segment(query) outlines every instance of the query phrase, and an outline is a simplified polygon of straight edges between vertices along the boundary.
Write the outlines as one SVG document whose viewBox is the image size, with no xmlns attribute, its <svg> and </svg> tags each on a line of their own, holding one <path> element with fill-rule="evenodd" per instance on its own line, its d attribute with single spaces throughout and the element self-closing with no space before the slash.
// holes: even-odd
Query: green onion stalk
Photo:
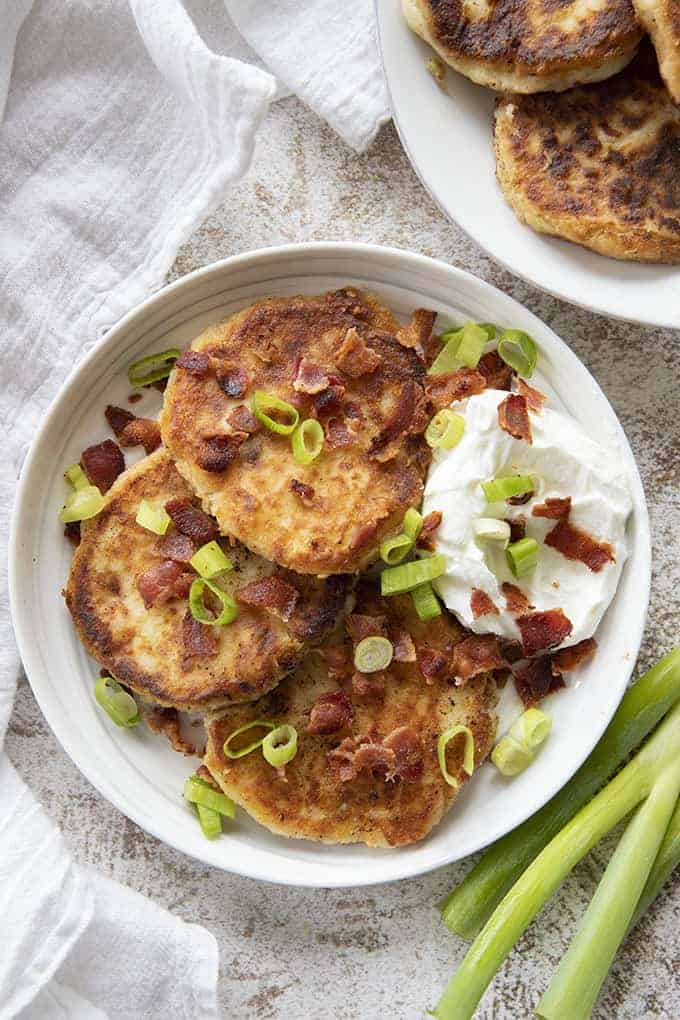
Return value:
<svg viewBox="0 0 680 1020">
<path fill-rule="evenodd" d="M 601 742 L 573 780 L 540 812 L 512 834 L 516 838 L 521 829 L 531 845 L 530 854 L 539 853 L 499 902 L 448 985 L 433 1014 L 441 1020 L 469 1020 L 490 980 L 524 930 L 581 858 L 614 826 L 634 812 L 573 942 L 536 1012 L 544 1020 L 587 1020 L 620 943 L 635 918 L 636 905 L 650 902 L 678 858 L 678 799 L 680 792 L 680 703 L 669 709 L 680 697 L 680 649 L 667 656 L 628 692 Z M 668 710 L 665 719 L 637 754 L 601 792 L 575 814 L 574 803 L 585 799 L 602 781 Z M 505 838 L 490 851 L 505 842 L 510 854 L 518 845 Z M 552 838 L 545 836 L 556 823 L 562 829 Z M 572 817 L 565 825 L 555 820 L 569 811 Z M 509 870 L 517 866 L 517 852 Z M 497 886 L 487 899 L 497 896 Z M 507 868 L 501 881 L 507 882 Z"/>
<path fill-rule="evenodd" d="M 589 757 L 568 783 L 542 808 L 517 828 L 493 844 L 458 887 L 449 894 L 441 905 L 442 918 L 452 932 L 469 941 L 475 937 L 508 891 L 535 857 L 591 797 L 597 792 L 656 725 L 680 696 L 680 649 L 676 649 L 664 657 L 627 691 L 607 730 Z"/>
</svg>

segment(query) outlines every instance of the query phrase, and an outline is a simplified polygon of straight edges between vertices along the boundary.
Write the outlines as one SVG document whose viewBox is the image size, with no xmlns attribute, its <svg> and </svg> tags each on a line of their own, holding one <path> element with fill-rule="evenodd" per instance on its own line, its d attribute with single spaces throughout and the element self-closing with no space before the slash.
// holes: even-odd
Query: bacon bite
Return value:
<svg viewBox="0 0 680 1020">
<path fill-rule="evenodd" d="M 532 660 L 523 667 L 516 670 L 513 675 L 516 690 L 525 708 L 533 707 L 540 702 L 543 698 L 564 686 L 561 674 L 555 675 L 551 668 L 551 656 L 542 656 Z"/>
<path fill-rule="evenodd" d="M 615 562 L 614 551 L 611 545 L 606 542 L 601 542 L 593 538 L 585 531 L 575 526 L 568 519 L 563 519 L 546 535 L 545 544 L 559 552 L 568 559 L 581 562 L 593 572 L 599 572 L 608 562 Z"/>
<path fill-rule="evenodd" d="M 471 594 L 470 605 L 472 614 L 474 619 L 487 615 L 499 615 L 499 610 L 490 597 L 486 592 L 478 588 L 474 588 Z"/>
<path fill-rule="evenodd" d="M 526 399 L 522 396 L 515 394 L 509 394 L 498 406 L 498 421 L 501 429 L 516 439 L 526 441 L 530 446 L 532 442 L 531 427 Z"/>
<path fill-rule="evenodd" d="M 572 671 L 580 665 L 592 658 L 597 649 L 597 641 L 593 638 L 587 638 L 576 644 L 554 652 L 551 657 L 551 667 L 554 674 L 559 674 Z"/>
<path fill-rule="evenodd" d="M 113 440 L 107 439 L 100 443 L 88 447 L 81 453 L 81 462 L 83 469 L 91 484 L 99 488 L 101 492 L 106 492 L 117 478 L 125 469 L 125 462 L 122 452 L 119 447 Z"/>
<path fill-rule="evenodd" d="M 165 503 L 165 509 L 179 532 L 200 544 L 204 544 L 216 538 L 218 533 L 215 523 L 211 517 L 186 500 L 175 499 Z"/>
<path fill-rule="evenodd" d="M 509 582 L 504 582 L 501 587 L 502 592 L 506 600 L 506 606 L 509 612 L 515 614 L 526 614 L 529 610 L 533 608 L 524 592 L 517 586 Z"/>
<path fill-rule="evenodd" d="M 538 504 L 532 508 L 532 516 L 536 517 L 559 520 L 568 518 L 571 511 L 571 497 L 568 496 L 563 498 L 547 498 L 542 504 Z"/>
<path fill-rule="evenodd" d="M 350 700 L 344 691 L 334 691 L 320 695 L 312 707 L 307 732 L 314 735 L 330 735 L 350 725 L 354 718 L 354 711 Z"/>
<path fill-rule="evenodd" d="M 527 657 L 532 657 L 538 653 L 555 647 L 563 642 L 570 634 L 572 630 L 572 624 L 561 608 L 536 612 L 518 617 L 517 622 L 521 634 L 524 653 Z"/>
<path fill-rule="evenodd" d="M 462 368 L 455 371 L 428 376 L 425 382 L 425 393 L 432 406 L 437 410 L 445 409 L 452 403 L 483 392 L 487 385 L 487 380 L 479 371 L 468 368 Z"/>
<path fill-rule="evenodd" d="M 359 378 L 372 372 L 380 365 L 382 359 L 379 354 L 370 348 L 368 346 L 355 327 L 350 327 L 346 332 L 338 349 L 335 360 L 337 366 L 343 373 L 351 378 Z"/>
<path fill-rule="evenodd" d="M 215 632 L 216 628 L 211 627 L 202 623 L 194 618 L 188 609 L 182 619 L 183 667 L 187 669 L 194 658 L 205 658 L 214 656 L 217 652 L 218 638 Z"/>
<path fill-rule="evenodd" d="M 460 682 L 464 682 L 481 673 L 506 668 L 507 664 L 502 655 L 495 635 L 472 635 L 455 645 L 452 658 L 453 673 Z"/>
<path fill-rule="evenodd" d="M 199 377 L 208 375 L 210 363 L 208 355 L 204 352 L 198 352 L 188 349 L 182 353 L 175 363 L 175 367 L 185 371 L 190 374 Z"/>
<path fill-rule="evenodd" d="M 245 605 L 255 608 L 262 608 L 286 621 L 290 620 L 296 608 L 300 595 L 296 588 L 278 576 L 271 576 L 251 582 L 238 591 L 235 596 L 236 600 Z"/>
<path fill-rule="evenodd" d="M 183 598 L 187 596 L 192 582 L 196 575 L 183 569 L 182 563 L 171 559 L 167 559 L 153 566 L 137 577 L 137 588 L 147 610 L 156 605 L 160 605 L 174 598 Z"/>
</svg>

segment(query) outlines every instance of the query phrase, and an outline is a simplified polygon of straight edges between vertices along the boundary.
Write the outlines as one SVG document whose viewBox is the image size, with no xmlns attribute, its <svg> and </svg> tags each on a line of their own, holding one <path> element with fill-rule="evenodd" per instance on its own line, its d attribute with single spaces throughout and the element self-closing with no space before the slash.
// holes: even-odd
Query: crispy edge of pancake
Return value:
<svg viewBox="0 0 680 1020">
<path fill-rule="evenodd" d="M 632 0 L 639 19 L 651 38 L 658 60 L 660 73 L 671 95 L 676 103 L 680 103 L 680 3 L 676 0 Z"/>
<path fill-rule="evenodd" d="M 196 660 L 185 670 L 181 665 L 180 637 L 176 637 L 176 646 L 165 650 L 164 662 L 174 662 L 178 682 L 170 687 L 162 661 L 155 670 L 140 669 L 134 649 L 121 648 L 97 602 L 97 589 L 103 582 L 96 565 L 96 543 L 101 540 L 101 532 L 118 514 L 124 529 L 135 519 L 123 507 L 130 498 L 145 498 L 144 478 L 155 472 L 154 482 L 162 490 L 167 487 L 167 498 L 192 498 L 193 494 L 176 469 L 167 451 L 161 448 L 125 471 L 106 494 L 104 508 L 96 518 L 84 523 L 81 541 L 74 555 L 64 597 L 80 639 L 86 649 L 101 665 L 142 697 L 156 704 L 186 711 L 197 711 L 259 697 L 271 689 L 295 666 L 311 643 L 335 622 L 337 614 L 325 615 L 326 605 L 310 602 L 299 622 L 304 636 L 295 635 L 288 626 L 264 611 L 240 607 L 240 619 L 246 630 L 239 633 L 243 651 L 248 650 L 248 675 L 215 676 L 219 655 Z M 161 614 L 161 627 L 178 631 L 188 606 L 187 599 L 177 599 L 147 610 L 136 593 L 137 612 Z M 232 559 L 242 552 L 246 566 L 257 565 L 258 558 L 241 546 L 232 552 Z M 140 529 L 138 536 L 140 544 L 147 544 L 150 554 L 158 537 Z M 134 619 L 131 641 L 140 639 Z M 219 628 L 223 633 L 219 637 L 227 641 L 231 635 L 227 628 Z M 131 611 L 122 600 L 121 607 L 124 616 Z M 151 557 L 150 565 L 161 563 L 161 557 Z M 280 571 L 272 565 L 267 574 Z M 111 584 L 116 582 L 114 570 Z"/>
<path fill-rule="evenodd" d="M 310 735 L 304 731 L 310 710 L 319 694 L 342 689 L 329 675 L 319 650 L 308 656 L 301 666 L 274 691 L 256 703 L 206 715 L 207 742 L 204 762 L 221 788 L 255 820 L 278 835 L 330 843 L 364 843 L 373 847 L 396 847 L 423 840 L 453 804 L 459 791 L 445 782 L 438 764 L 437 745 L 439 734 L 459 722 L 469 726 L 475 738 L 475 768 L 485 760 L 492 747 L 497 725 L 496 710 L 498 695 L 495 681 L 486 673 L 459 687 L 439 680 L 427 685 L 417 665 L 402 666 L 388 679 L 383 699 L 351 695 L 356 716 L 352 726 L 329 736 Z M 334 780 L 327 762 L 327 753 L 349 735 L 356 737 L 374 727 L 382 739 L 401 724 L 415 729 L 421 738 L 424 752 L 424 774 L 417 782 L 389 781 L 366 772 L 343 784 Z M 289 722 L 298 728 L 298 753 L 280 778 L 258 750 L 235 761 L 225 757 L 222 746 L 227 736 L 243 724 L 257 719 L 270 719 L 279 724 Z M 462 787 L 469 779 L 462 767 L 462 740 L 447 752 L 447 766 Z M 457 641 L 466 635 L 460 626 L 446 614 Z M 424 641 L 429 632 L 427 626 L 419 623 L 413 637 Z M 403 605 L 409 600 L 401 619 L 414 615 L 408 596 L 397 600 Z M 436 632 L 441 638 L 441 617 Z"/>
<path fill-rule="evenodd" d="M 266 445 L 262 459 L 253 469 L 261 484 L 247 488 L 248 469 L 236 460 L 221 473 L 208 473 L 196 464 L 193 438 L 188 441 L 197 405 L 225 418 L 234 407 L 244 403 L 249 406 L 253 390 L 260 386 L 256 380 L 242 398 L 229 398 L 221 391 L 205 394 L 203 388 L 215 380 L 193 377 L 177 368 L 170 376 L 160 420 L 163 438 L 179 469 L 201 499 L 205 510 L 216 518 L 223 533 L 234 536 L 258 554 L 300 574 L 327 575 L 362 571 L 378 558 L 381 540 L 400 526 L 405 510 L 421 502 L 425 475 L 432 454 L 421 434 L 398 435 L 399 451 L 385 463 L 372 458 L 359 442 L 367 443 L 367 431 L 353 439 L 351 446 L 326 450 L 309 466 L 296 464 L 292 456 L 289 437 L 258 433 Z M 262 299 L 203 331 L 191 344 L 191 350 L 210 350 L 232 344 L 242 333 L 262 329 L 289 307 L 292 314 L 313 315 L 329 330 L 366 325 L 370 343 L 393 360 L 372 374 L 383 376 L 383 392 L 391 392 L 395 406 L 406 385 L 420 392 L 426 368 L 413 351 L 401 345 L 393 336 L 401 327 L 388 308 L 371 295 L 352 287 L 311 295 L 303 294 Z M 365 410 L 375 385 L 363 377 L 346 379 L 349 399 Z M 358 499 L 347 512 L 339 513 L 339 507 L 347 505 L 347 477 L 369 474 L 361 489 L 369 497 L 367 509 Z M 283 486 L 294 479 L 312 487 L 317 497 L 309 507 Z M 266 495 L 274 492 L 277 500 L 276 529 L 272 528 L 272 498 Z M 315 324 L 306 325 L 313 335 L 309 357 L 314 362 L 317 348 L 313 341 Z M 263 386 L 273 392 L 290 387 L 287 375 L 284 384 Z M 271 468 L 268 487 L 262 465 L 265 461 Z M 424 395 L 415 391 L 413 402 L 415 409 Z M 327 466 L 337 481 L 323 475 Z M 297 518 L 298 529 L 289 523 Z M 281 371 L 283 362 L 272 371 Z"/>
<path fill-rule="evenodd" d="M 576 97 L 576 91 L 559 97 L 544 96 L 523 98 L 510 95 L 497 99 L 494 121 L 494 143 L 497 178 L 506 200 L 521 222 L 538 232 L 570 241 L 603 255 L 621 260 L 657 264 L 676 264 L 680 262 L 680 228 L 677 232 L 636 225 L 626 211 L 625 198 L 619 202 L 619 215 L 595 209 L 591 212 L 565 209 L 565 203 L 569 198 L 569 189 L 563 181 L 558 188 L 555 181 L 547 181 L 547 198 L 539 203 L 526 194 L 527 187 L 535 187 L 545 167 L 531 167 L 528 162 L 515 158 L 514 148 L 520 147 L 524 156 L 527 151 L 526 142 L 514 146 L 512 139 L 517 130 L 530 131 L 540 123 L 544 128 L 548 122 L 547 108 L 544 116 L 537 115 L 533 124 L 525 113 L 523 103 L 541 104 L 570 103 Z M 629 162 L 621 183 L 624 193 L 634 185 L 636 178 Z M 659 82 L 659 98 L 666 101 L 671 109 L 670 99 Z M 615 85 L 609 82 L 587 88 L 597 90 L 608 90 Z M 634 71 L 625 71 L 613 81 L 618 84 L 624 76 L 633 75 Z M 566 117 L 558 125 L 566 130 L 570 123 Z M 550 191 L 559 196 L 553 205 L 550 200 Z M 526 121 L 521 130 L 516 127 L 520 117 Z M 680 224 L 680 204 L 676 211 L 676 221 Z M 641 62 L 636 60 L 634 68 Z"/>
<path fill-rule="evenodd" d="M 429 7 L 427 0 L 402 0 L 402 11 L 409 28 L 433 49 L 452 68 L 477 84 L 502 92 L 506 91 L 521 94 L 527 94 L 545 91 L 560 92 L 580 84 L 599 82 L 616 74 L 624 68 L 634 56 L 640 39 L 640 32 L 625 46 L 595 62 L 585 60 L 572 69 L 559 69 L 559 62 L 556 58 L 557 69 L 553 71 L 544 70 L 540 73 L 525 72 L 514 70 L 510 64 L 476 57 L 467 57 L 461 53 L 454 53 L 443 45 L 434 35 L 429 24 L 427 14 Z"/>
</svg>

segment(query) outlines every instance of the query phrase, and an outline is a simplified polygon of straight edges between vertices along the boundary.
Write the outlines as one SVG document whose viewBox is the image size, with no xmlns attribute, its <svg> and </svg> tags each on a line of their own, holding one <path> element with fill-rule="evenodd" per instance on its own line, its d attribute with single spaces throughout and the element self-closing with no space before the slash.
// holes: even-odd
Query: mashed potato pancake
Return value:
<svg viewBox="0 0 680 1020">
<path fill-rule="evenodd" d="M 641 37 L 641 31 L 630 0 L 561 0 L 560 4 L 548 0 L 402 0 L 403 13 L 410 28 L 430 45 L 445 62 L 477 83 L 496 89 L 522 93 L 565 90 L 577 84 L 602 80 L 620 71 L 632 57 Z"/>
<path fill-rule="evenodd" d="M 205 763 L 223 790 L 259 822 L 277 834 L 336 843 L 364 842 L 372 846 L 406 845 L 425 837 L 454 801 L 459 787 L 446 783 L 436 754 L 439 736 L 457 723 L 468 727 L 473 736 L 475 767 L 481 764 L 491 748 L 495 732 L 496 683 L 489 673 L 479 674 L 462 686 L 454 685 L 449 669 L 439 664 L 450 661 L 453 649 L 467 634 L 448 613 L 426 624 L 417 619 L 409 595 L 386 600 L 362 583 L 355 610 L 347 619 L 346 629 L 336 634 L 272 692 L 257 702 L 206 716 L 208 740 Z M 257 749 L 237 759 L 225 755 L 224 742 L 239 728 L 258 720 L 297 728 L 298 740 L 296 757 L 278 772 Z M 354 644 L 370 633 L 386 635 L 395 648 L 392 664 L 381 674 L 358 674 L 352 665 Z M 464 739 L 461 734 L 450 742 L 445 763 L 457 785 L 469 779 L 463 768 Z"/>
<path fill-rule="evenodd" d="M 343 613 L 349 585 L 344 577 L 322 580 L 293 576 L 237 544 L 223 547 L 235 568 L 220 578 L 220 586 L 238 600 L 238 617 L 226 626 L 207 626 L 193 619 L 188 607 L 188 589 L 197 576 L 188 561 L 204 540 L 217 533 L 215 523 L 196 507 L 193 494 L 162 447 L 122 474 L 107 493 L 105 505 L 97 517 L 83 523 L 81 541 L 74 556 L 65 598 L 82 642 L 90 654 L 124 684 L 146 698 L 164 705 L 188 710 L 254 699 L 275 686 L 296 664 L 309 645 L 323 636 Z M 135 522 L 142 499 L 155 509 L 168 508 L 173 521 L 164 536 L 156 535 Z"/>
<path fill-rule="evenodd" d="M 357 571 L 377 559 L 380 541 L 400 523 L 407 507 L 419 504 L 430 451 L 421 435 L 427 423 L 423 389 L 425 366 L 416 329 L 401 329 L 391 313 L 374 299 L 349 288 L 315 297 L 266 298 L 202 333 L 178 361 L 168 384 L 161 421 L 163 438 L 178 467 L 226 535 L 233 536 L 260 555 L 300 573 L 321 575 Z M 294 455 L 289 423 L 290 409 L 322 439 L 321 453 L 309 463 L 301 463 Z M 272 431 L 252 412 L 259 393 L 287 404 L 289 411 Z M 429 338 L 434 314 L 422 313 L 422 337 Z"/>
</svg>

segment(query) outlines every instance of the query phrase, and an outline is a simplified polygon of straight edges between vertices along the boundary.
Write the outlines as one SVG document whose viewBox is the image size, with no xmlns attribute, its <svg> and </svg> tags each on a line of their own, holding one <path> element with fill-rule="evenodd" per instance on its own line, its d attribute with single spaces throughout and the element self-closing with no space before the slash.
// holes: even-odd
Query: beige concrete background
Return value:
<svg viewBox="0 0 680 1020">
<path fill-rule="evenodd" d="M 202 923 L 218 938 L 221 956 L 220 999 L 225 1016 L 239 1020 L 379 1020 L 408 1020 L 424 1016 L 464 952 L 464 945 L 442 927 L 433 905 L 469 867 L 469 861 L 412 881 L 355 891 L 309 891 L 260 884 L 205 868 L 157 842 L 104 801 L 78 772 L 53 737 L 23 679 L 5 746 L 11 759 L 64 834 L 77 860 L 144 892 L 185 919 Z M 498 267 L 438 211 L 412 172 L 392 126 L 385 127 L 367 155 L 357 157 L 293 98 L 275 105 L 262 129 L 252 169 L 178 255 L 172 278 L 228 255 L 283 242 L 330 239 L 368 241 L 413 249 L 468 270 L 512 295 L 551 325 L 591 369 L 618 413 L 638 459 L 650 508 L 654 551 L 654 576 L 650 612 L 638 669 L 645 669 L 678 641 L 680 508 L 679 503 L 680 419 L 678 337 L 666 331 L 631 326 L 582 311 L 539 292 Z M 678 1020 L 680 1011 L 680 877 L 678 873 L 620 953 L 594 1015 L 599 1020 Z M 477 1015 L 484 1020 L 520 1020 L 528 1016 L 560 958 L 602 872 L 611 843 L 590 854 L 524 937 L 500 972 Z"/>
</svg>

